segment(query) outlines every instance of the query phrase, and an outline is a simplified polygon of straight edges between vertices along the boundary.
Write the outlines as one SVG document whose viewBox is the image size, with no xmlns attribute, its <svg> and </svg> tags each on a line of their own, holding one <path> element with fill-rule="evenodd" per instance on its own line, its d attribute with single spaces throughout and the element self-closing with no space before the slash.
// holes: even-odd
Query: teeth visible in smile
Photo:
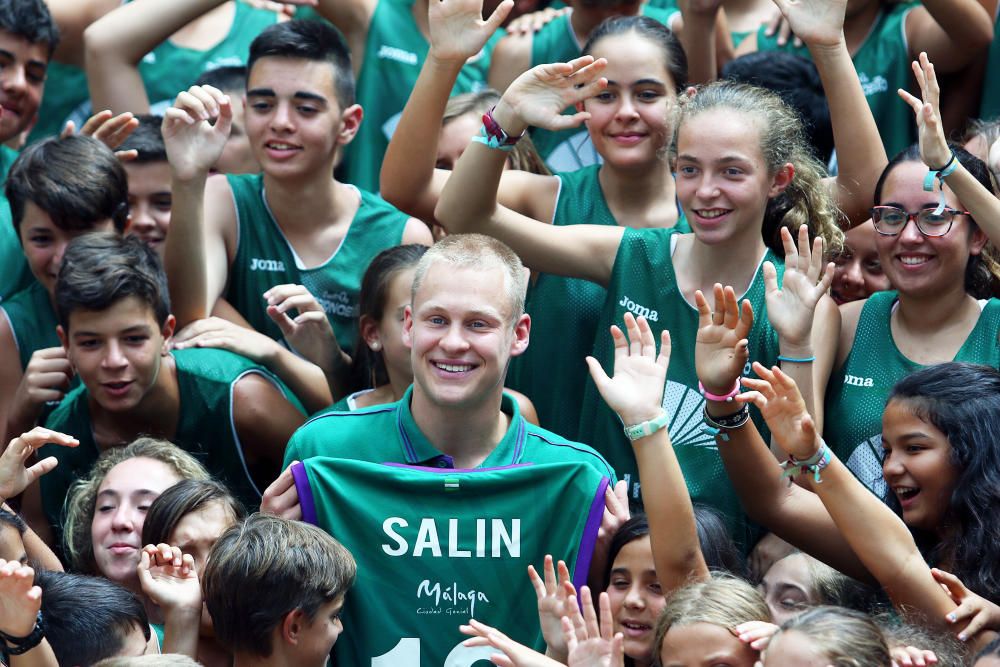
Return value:
<svg viewBox="0 0 1000 667">
<path fill-rule="evenodd" d="M 629 629 L 636 630 L 644 630 L 649 628 L 649 626 L 641 624 L 639 624 L 626 622 L 621 625 Z"/>
<path fill-rule="evenodd" d="M 928 258 L 924 256 L 900 256 L 900 261 L 905 265 L 918 265 L 927 262 Z"/>
<path fill-rule="evenodd" d="M 297 147 L 287 144 L 283 143 L 276 143 L 272 142 L 268 143 L 268 147 L 273 149 L 284 150 L 291 150 Z"/>
<path fill-rule="evenodd" d="M 441 369 L 450 372 L 464 372 L 472 369 L 472 365 L 459 365 L 445 364 L 437 363 L 436 366 Z"/>
<path fill-rule="evenodd" d="M 892 490 L 899 496 L 903 498 L 908 498 L 913 496 L 917 494 L 920 490 L 919 488 L 909 487 L 904 487 L 896 487 Z"/>
<path fill-rule="evenodd" d="M 723 215 L 727 212 L 725 209 L 709 209 L 697 211 L 699 216 L 706 218 L 715 218 L 719 217 Z"/>
</svg>

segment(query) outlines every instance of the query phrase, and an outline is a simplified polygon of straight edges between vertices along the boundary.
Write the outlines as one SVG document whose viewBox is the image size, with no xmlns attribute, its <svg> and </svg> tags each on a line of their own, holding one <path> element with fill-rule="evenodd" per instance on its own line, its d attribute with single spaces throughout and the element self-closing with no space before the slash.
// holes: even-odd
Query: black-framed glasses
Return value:
<svg viewBox="0 0 1000 667">
<path fill-rule="evenodd" d="M 933 208 L 927 208 L 911 213 L 895 206 L 875 206 L 870 211 L 875 229 L 880 234 L 886 236 L 896 236 L 902 231 L 911 219 L 915 222 L 920 233 L 927 237 L 940 237 L 945 235 L 951 230 L 955 215 L 969 215 L 969 211 L 962 211 L 946 207 L 939 211 Z"/>
</svg>

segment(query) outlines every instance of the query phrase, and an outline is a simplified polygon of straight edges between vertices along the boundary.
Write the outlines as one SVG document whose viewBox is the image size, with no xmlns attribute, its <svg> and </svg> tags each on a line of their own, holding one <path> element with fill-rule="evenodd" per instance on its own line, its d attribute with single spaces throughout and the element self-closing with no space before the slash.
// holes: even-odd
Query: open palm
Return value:
<svg viewBox="0 0 1000 667">
<path fill-rule="evenodd" d="M 733 287 L 716 284 L 714 288 L 715 310 L 710 307 L 707 300 L 699 289 L 694 296 L 699 315 L 699 325 L 695 347 L 695 361 L 697 376 L 707 392 L 723 395 L 729 392 L 743 371 L 749 355 L 747 347 L 747 336 L 752 327 L 754 318 L 751 304 L 745 299 L 740 307 Z"/>
<path fill-rule="evenodd" d="M 807 225 L 801 225 L 798 235 L 798 247 L 794 242 L 790 231 L 786 228 L 781 228 L 781 236 L 785 252 L 785 268 L 781 288 L 778 287 L 775 267 L 768 261 L 764 267 L 765 289 L 768 320 L 783 342 L 795 345 L 809 344 L 814 312 L 819 301 L 828 291 L 834 277 L 834 265 L 830 263 L 823 267 L 823 240 L 818 236 L 810 246 Z"/>
</svg>

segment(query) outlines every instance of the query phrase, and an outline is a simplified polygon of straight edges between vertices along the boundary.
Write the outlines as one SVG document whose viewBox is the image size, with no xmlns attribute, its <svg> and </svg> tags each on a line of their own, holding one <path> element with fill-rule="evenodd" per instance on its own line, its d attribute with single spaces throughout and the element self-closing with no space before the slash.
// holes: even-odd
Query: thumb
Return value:
<svg viewBox="0 0 1000 667">
<path fill-rule="evenodd" d="M 598 361 L 593 356 L 587 356 L 586 361 L 591 377 L 599 389 L 600 390 L 604 384 L 610 381 L 610 379 Z"/>
<path fill-rule="evenodd" d="M 266 309 L 268 316 L 272 319 L 282 332 L 285 337 L 292 335 L 296 329 L 294 321 L 285 313 L 280 311 L 276 306 L 268 306 Z"/>
<path fill-rule="evenodd" d="M 40 477 L 54 469 L 58 464 L 58 459 L 53 456 L 42 460 L 26 469 L 26 472 L 29 484 L 32 483 Z"/>
<path fill-rule="evenodd" d="M 933 567 L 931 571 L 935 579 L 947 589 L 949 594 L 957 604 L 966 596 L 967 590 L 962 582 L 955 575 Z"/>
<path fill-rule="evenodd" d="M 60 139 L 63 139 L 73 135 L 76 131 L 75 123 L 71 120 L 68 120 L 65 125 L 60 135 Z"/>
<path fill-rule="evenodd" d="M 486 21 L 486 26 L 491 36 L 499 28 L 510 13 L 514 6 L 514 0 L 503 0 L 496 8 Z"/>
</svg>

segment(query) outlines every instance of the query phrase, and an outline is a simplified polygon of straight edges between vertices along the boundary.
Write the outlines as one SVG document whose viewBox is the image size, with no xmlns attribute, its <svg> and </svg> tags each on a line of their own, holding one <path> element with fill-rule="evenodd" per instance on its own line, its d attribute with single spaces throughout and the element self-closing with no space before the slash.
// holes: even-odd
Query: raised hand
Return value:
<svg viewBox="0 0 1000 667">
<path fill-rule="evenodd" d="M 143 592 L 155 603 L 167 613 L 178 610 L 185 610 L 200 614 L 202 603 L 202 593 L 193 557 L 189 554 L 184 554 L 179 548 L 164 544 L 154 545 L 150 544 L 143 548 L 137 570 Z"/>
<path fill-rule="evenodd" d="M 266 312 L 279 327 L 285 340 L 294 351 L 304 358 L 322 368 L 328 367 L 331 360 L 341 356 L 341 350 L 325 312 L 314 296 L 303 285 L 289 284 L 273 286 L 262 295 L 267 302 Z M 297 311 L 297 315 L 292 318 L 289 311 Z"/>
<path fill-rule="evenodd" d="M 661 335 L 660 351 L 657 355 L 655 338 L 645 318 L 641 317 L 637 320 L 631 313 L 625 313 L 624 320 L 628 338 L 617 325 L 610 328 L 614 343 L 614 376 L 609 378 L 597 360 L 588 356 L 586 360 L 592 377 L 603 399 L 618 415 L 625 424 L 636 424 L 656 418 L 660 413 L 671 349 L 669 332 L 664 330 Z"/>
<path fill-rule="evenodd" d="M 564 663 L 568 655 L 568 649 L 563 636 L 561 618 L 570 612 L 567 606 L 569 600 L 576 592 L 571 580 L 569 571 L 564 561 L 558 561 L 558 582 L 556 576 L 552 555 L 546 555 L 544 562 L 544 579 L 539 576 L 533 565 L 528 566 L 529 577 L 537 596 L 540 625 L 547 648 L 546 654 Z"/>
<path fill-rule="evenodd" d="M 439 0 L 429 3 L 429 19 L 430 45 L 429 56 L 441 61 L 456 61 L 464 64 L 467 59 L 478 54 L 506 18 L 514 4 L 512 0 L 503 0 L 494 10 L 490 17 L 484 21 L 482 17 L 483 0 Z"/>
<path fill-rule="evenodd" d="M 183 181 L 205 176 L 221 155 L 229 137 L 232 121 L 232 104 L 230 98 L 219 90 L 210 86 L 194 86 L 178 95 L 173 106 L 165 111 L 162 131 L 168 157 L 174 177 Z"/>
<path fill-rule="evenodd" d="M 786 22 L 791 33 L 807 45 L 833 46 L 843 41 L 843 26 L 848 0 L 774 0 Z"/>
<path fill-rule="evenodd" d="M 87 120 L 79 131 L 82 136 L 90 136 L 100 141 L 113 150 L 117 149 L 132 133 L 138 127 L 139 122 L 131 112 L 125 112 L 116 116 L 109 110 L 103 110 L 93 115 Z M 138 157 L 138 150 L 130 150 L 128 151 L 116 151 L 116 157 L 123 162 L 133 160 Z M 64 138 L 77 132 L 73 121 L 68 121 L 59 137 Z"/>
<path fill-rule="evenodd" d="M 589 118 L 589 113 L 581 112 L 571 115 L 562 115 L 563 110 L 596 95 L 607 86 L 607 80 L 600 76 L 608 62 L 602 58 L 595 61 L 592 56 L 582 56 L 567 63 L 558 63 L 539 65 L 521 74 L 505 91 L 494 112 L 494 116 L 502 128 L 512 135 L 520 134 L 527 125 L 552 130 L 561 130 L 576 127 Z"/>
<path fill-rule="evenodd" d="M 600 618 L 595 610 L 589 588 L 585 586 L 581 588 L 580 603 L 582 614 L 574 599 L 570 609 L 570 613 L 562 619 L 564 637 L 569 650 L 568 667 L 621 667 L 624 663 L 623 637 L 621 633 L 613 634 L 613 618 L 610 606 L 610 598 L 606 592 L 601 592 L 599 598 Z"/>
<path fill-rule="evenodd" d="M 742 383 L 752 390 L 738 395 L 736 399 L 743 402 L 752 402 L 760 411 L 772 433 L 773 438 L 783 451 L 799 460 L 805 460 L 815 455 L 821 445 L 820 437 L 815 428 L 815 424 L 794 381 L 777 367 L 769 369 L 757 362 L 753 362 L 753 369 L 760 379 L 743 378 Z"/>
<path fill-rule="evenodd" d="M 14 397 L 14 403 L 17 414 L 24 415 L 31 414 L 33 418 L 36 417 L 44 404 L 51 401 L 60 401 L 68 390 L 74 373 L 72 365 L 62 346 L 37 350 L 33 353 L 25 370 Z"/>
<path fill-rule="evenodd" d="M 779 627 L 775 624 L 759 621 L 750 621 L 737 625 L 735 628 L 739 639 L 756 651 L 763 651 L 767 646 L 774 634 L 778 631 Z"/>
<path fill-rule="evenodd" d="M 700 290 L 695 292 L 695 301 L 699 314 L 699 325 L 695 348 L 695 362 L 697 375 L 706 391 L 720 396 L 730 392 L 741 375 L 749 357 L 747 336 L 753 324 L 753 310 L 748 300 L 744 300 L 741 307 L 732 287 L 715 284 L 714 291 L 715 310 L 711 308 Z"/>
<path fill-rule="evenodd" d="M 511 21 L 505 28 L 508 35 L 524 35 L 533 34 L 539 31 L 546 25 L 556 18 L 571 12 L 571 7 L 563 7 L 556 9 L 548 6 L 544 9 L 521 15 Z"/>
<path fill-rule="evenodd" d="M 953 574 L 933 567 L 931 572 L 935 579 L 947 592 L 958 607 L 946 616 L 946 621 L 951 625 L 959 624 L 968 620 L 968 624 L 956 636 L 961 641 L 967 641 L 982 630 L 1000 631 L 1000 606 L 967 589 L 961 580 Z"/>
<path fill-rule="evenodd" d="M 808 229 L 803 223 L 798 232 L 798 247 L 794 242 L 790 231 L 785 227 L 780 231 L 785 253 L 785 270 L 781 287 L 777 283 L 776 268 L 768 261 L 763 265 L 768 319 L 783 343 L 796 347 L 806 347 L 810 345 L 814 311 L 821 297 L 828 292 L 834 276 L 834 263 L 823 264 L 823 239 L 817 236 L 810 248 Z"/>
<path fill-rule="evenodd" d="M 598 533 L 597 541 L 598 547 L 602 547 L 607 551 L 610 547 L 611 540 L 620 527 L 631 518 L 628 499 L 628 486 L 626 480 L 619 480 L 613 487 L 609 485 L 606 489 L 605 496 L 605 507 Z"/>
<path fill-rule="evenodd" d="M 929 60 L 925 52 L 921 52 L 917 61 L 913 61 L 911 66 L 921 92 L 921 98 L 919 99 L 904 89 L 898 89 L 899 96 L 913 109 L 918 129 L 918 136 L 921 158 L 926 165 L 932 169 L 937 169 L 945 166 L 951 158 L 951 151 L 944 133 L 940 110 L 940 89 L 933 65 Z"/>
<path fill-rule="evenodd" d="M 501 667 L 564 667 L 563 663 L 554 660 L 512 639 L 499 630 L 474 619 L 470 619 L 469 624 L 460 626 L 460 632 L 467 635 L 471 635 L 472 639 L 464 640 L 463 645 L 469 647 L 478 647 L 489 646 L 500 652 L 490 656 L 490 662 Z"/>
<path fill-rule="evenodd" d="M 6 561 L 0 558 L 0 631 L 15 637 L 25 637 L 32 633 L 41 604 L 42 591 L 40 587 L 33 585 L 34 569 L 16 561 Z"/>
<path fill-rule="evenodd" d="M 8 499 L 18 495 L 32 483 L 44 474 L 54 469 L 58 462 L 56 457 L 48 457 L 29 467 L 25 467 L 25 462 L 40 447 L 46 444 L 54 444 L 71 447 L 77 446 L 80 442 L 74 437 L 42 427 L 37 427 L 12 440 L 0 456 L 0 499 Z"/>
<path fill-rule="evenodd" d="M 192 322 L 171 338 L 171 346 L 175 349 L 200 348 L 217 348 L 224 349 L 248 358 L 257 363 L 264 365 L 267 357 L 273 354 L 279 344 L 272 339 L 254 330 L 240 326 L 222 318 L 213 316 Z"/>
</svg>

